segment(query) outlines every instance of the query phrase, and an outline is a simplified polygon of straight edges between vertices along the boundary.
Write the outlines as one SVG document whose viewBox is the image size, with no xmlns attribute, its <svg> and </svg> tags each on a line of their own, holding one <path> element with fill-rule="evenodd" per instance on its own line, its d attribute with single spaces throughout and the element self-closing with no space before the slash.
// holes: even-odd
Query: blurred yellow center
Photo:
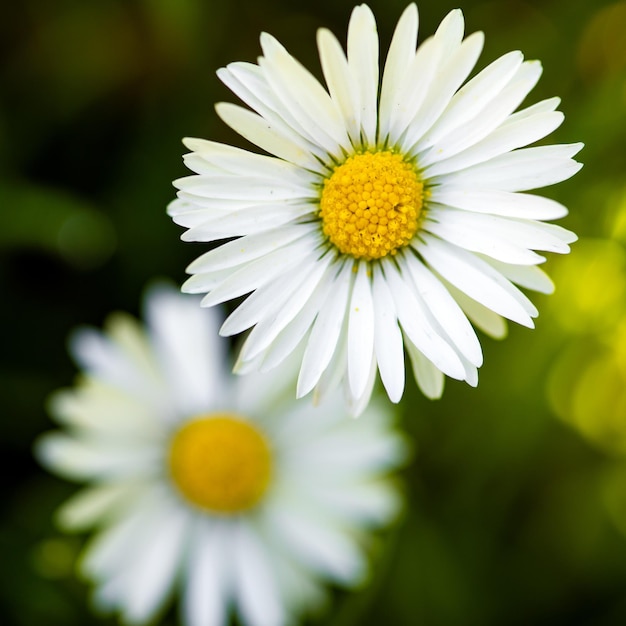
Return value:
<svg viewBox="0 0 626 626">
<path fill-rule="evenodd" d="M 271 455 L 266 439 L 253 425 L 234 414 L 221 413 L 198 418 L 187 423 L 175 433 L 170 445 L 169 462 L 172 479 L 182 494 L 191 502 L 203 508 L 220 513 L 235 513 L 251 508 L 261 499 L 268 485 L 271 472 Z"/>
<path fill-rule="evenodd" d="M 404 160 L 402 156 L 389 151 L 369 153 L 352 155 L 325 180 L 320 203 L 320 213 L 324 233 L 342 253 L 369 260 L 396 254 L 397 250 L 407 245 L 417 230 L 423 202 L 423 186 L 413 166 Z"/>
</svg>

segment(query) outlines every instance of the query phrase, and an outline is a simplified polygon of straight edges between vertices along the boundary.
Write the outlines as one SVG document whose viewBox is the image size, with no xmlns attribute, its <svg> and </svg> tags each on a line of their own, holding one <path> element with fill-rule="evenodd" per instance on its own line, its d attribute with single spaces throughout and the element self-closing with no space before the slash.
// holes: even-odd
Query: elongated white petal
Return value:
<svg viewBox="0 0 626 626">
<path fill-rule="evenodd" d="M 477 338 L 471 326 L 459 306 L 441 283 L 410 251 L 403 256 L 416 287 L 422 298 L 434 317 L 457 348 L 470 362 L 477 366 L 482 365 L 482 351 Z"/>
<path fill-rule="evenodd" d="M 444 240 L 471 251 L 480 253 L 506 263 L 522 265 L 532 265 L 543 262 L 544 258 L 534 253 L 531 249 L 548 251 L 561 254 L 569 252 L 568 244 L 576 239 L 573 234 L 557 226 L 529 220 L 516 220 L 497 216 L 458 211 L 445 206 L 431 212 L 429 221 L 424 224 L 425 230 L 438 236 Z"/>
<path fill-rule="evenodd" d="M 484 213 L 506 217 L 540 220 L 549 220 L 561 218 L 568 214 L 565 206 L 551 199 L 535 195 L 495 190 L 487 190 L 455 187 L 451 185 L 446 185 L 433 188 L 431 192 L 431 202 L 473 212 Z"/>
<path fill-rule="evenodd" d="M 334 35 L 328 29 L 319 29 L 317 36 L 317 40 L 321 64 L 324 75 L 331 97 L 341 113 L 346 130 L 352 142 L 356 143 L 360 141 L 361 112 L 359 88 L 349 66 L 342 47 Z"/>
<path fill-rule="evenodd" d="M 56 520 L 63 529 L 74 531 L 84 531 L 99 522 L 106 520 L 108 514 L 119 514 L 120 508 L 124 505 L 128 505 L 137 495 L 138 490 L 137 485 L 116 482 L 108 483 L 86 488 L 76 494 L 61 506 L 56 513 Z"/>
<path fill-rule="evenodd" d="M 451 133 L 446 137 L 433 145 L 429 152 L 420 158 L 420 165 L 425 168 L 432 163 L 438 162 L 457 154 L 481 141 L 496 129 L 520 104 L 529 92 L 536 85 L 542 70 L 540 62 L 530 61 L 522 64 L 512 79 L 493 101 L 487 105 L 475 119 L 471 119 Z"/>
<path fill-rule="evenodd" d="M 387 56 L 382 80 L 379 111 L 379 141 L 384 142 L 390 131 L 394 106 L 397 106 L 396 95 L 402 88 L 407 76 L 411 62 L 415 55 L 416 51 L 419 19 L 417 5 L 412 3 L 404 11 L 396 27 Z"/>
<path fill-rule="evenodd" d="M 43 463 L 54 468 L 56 472 L 67 478 L 74 479 L 111 478 L 134 472 L 139 473 L 153 471 L 158 465 L 158 453 L 149 445 L 140 446 L 136 441 L 133 446 L 113 445 L 104 445 L 94 441 L 86 441 L 58 433 L 51 433 L 41 437 L 39 445 L 39 456 Z"/>
<path fill-rule="evenodd" d="M 240 106 L 228 103 L 217 103 L 216 111 L 223 121 L 244 138 L 269 153 L 288 161 L 304 167 L 315 167 L 315 162 L 310 153 L 295 142 L 289 135 L 281 133 L 277 127 L 260 116 Z"/>
<path fill-rule="evenodd" d="M 392 263 L 386 263 L 384 269 L 385 277 L 393 297 L 396 310 L 400 324 L 405 334 L 418 349 L 444 373 L 454 378 L 460 379 L 464 378 L 464 369 L 456 353 L 445 340 L 435 330 L 426 315 L 423 304 L 418 300 L 418 294 L 407 288 L 407 284 Z"/>
<path fill-rule="evenodd" d="M 361 263 L 358 268 L 350 302 L 348 328 L 348 378 L 352 395 L 359 398 L 363 393 L 367 383 L 374 346 L 374 321 L 372 295 L 370 279 L 367 274 L 368 270 L 366 263 Z"/>
<path fill-rule="evenodd" d="M 437 367 L 407 338 L 405 342 L 406 349 L 410 359 L 416 383 L 424 395 L 428 398 L 433 400 L 441 397 L 443 393 L 445 378 L 441 370 Z"/>
<path fill-rule="evenodd" d="M 289 263 L 302 258 L 305 254 L 310 253 L 308 242 L 300 240 L 268 254 L 254 263 L 245 266 L 231 275 L 205 297 L 202 302 L 202 306 L 211 306 L 246 294 L 268 283 L 287 271 Z"/>
<path fill-rule="evenodd" d="M 251 332 L 246 342 L 246 351 L 245 360 L 252 359 L 268 347 L 288 324 L 293 320 L 300 310 L 309 299 L 317 286 L 323 278 L 331 262 L 331 257 L 328 253 L 324 258 L 309 266 L 303 276 L 296 275 L 299 279 L 299 285 L 291 291 L 291 297 L 287 299 L 282 307 L 271 316 L 267 317 L 258 323 Z"/>
<path fill-rule="evenodd" d="M 162 511 L 160 515 L 153 518 L 142 539 L 141 550 L 135 557 L 125 582 L 127 599 L 126 606 L 126 614 L 130 622 L 142 623 L 149 619 L 165 602 L 169 598 L 183 553 L 186 536 L 189 525 L 189 513 L 173 506 Z"/>
<path fill-rule="evenodd" d="M 287 179 L 294 182 L 309 183 L 316 178 L 310 172 L 278 158 L 254 153 L 226 144 L 195 138 L 185 138 L 182 143 L 193 152 L 185 157 L 194 156 L 217 168 L 234 175 L 249 175 L 253 172 L 258 176 L 282 180 Z"/>
<path fill-rule="evenodd" d="M 230 599 L 233 575 L 230 555 L 228 553 L 231 537 L 226 524 L 217 520 L 209 520 L 205 518 L 196 520 L 190 542 L 193 548 L 189 553 L 189 560 L 185 580 L 185 590 L 182 611 L 186 623 L 190 626 L 225 626 L 227 617 L 227 607 Z"/>
<path fill-rule="evenodd" d="M 472 70 L 482 50 L 484 39 L 482 33 L 474 33 L 459 45 L 448 43 L 443 37 L 439 42 L 438 53 L 441 63 L 434 76 L 431 84 L 420 108 L 411 121 L 401 142 L 401 146 L 405 150 L 413 152 L 417 151 L 416 145 L 421 141 L 424 135 L 440 117 L 448 103 L 451 96 L 460 86 Z"/>
<path fill-rule="evenodd" d="M 228 87 L 282 135 L 318 159 L 326 158 L 326 152 L 297 120 L 288 106 L 273 90 L 260 67 L 249 63 L 231 63 L 225 68 L 218 70 L 217 75 Z M 316 166 L 312 160 L 311 165 Z"/>
<path fill-rule="evenodd" d="M 371 10 L 367 5 L 363 4 L 356 7 L 352 12 L 348 28 L 347 55 L 349 67 L 359 91 L 360 113 L 360 119 L 366 145 L 374 145 L 376 140 L 377 118 L 377 103 L 379 72 L 378 61 L 378 38 L 375 19 Z"/>
<path fill-rule="evenodd" d="M 184 241 L 212 241 L 237 236 L 259 234 L 280 226 L 295 222 L 311 214 L 313 207 L 309 204 L 284 202 L 280 204 L 253 206 L 203 221 L 199 224 L 193 226 L 180 237 Z M 187 225 L 182 215 L 174 220 L 181 224 Z"/>
<path fill-rule="evenodd" d="M 262 372 L 269 371 L 285 360 L 297 347 L 307 334 L 318 314 L 325 308 L 324 306 L 331 294 L 334 283 L 332 271 L 328 271 L 317 286 L 308 300 L 296 316 L 279 334 L 265 352 L 261 367 Z M 297 398 L 302 397 L 297 388 L 296 393 Z"/>
<path fill-rule="evenodd" d="M 543 262 L 545 258 L 528 249 L 515 240 L 511 242 L 506 238 L 501 238 L 497 223 L 492 222 L 496 216 L 487 216 L 486 220 L 477 219 L 473 220 L 456 219 L 455 210 L 444 207 L 424 225 L 425 230 L 452 244 L 473 252 L 479 252 L 505 262 L 526 265 L 532 265 Z M 486 216 L 470 215 L 472 219 Z M 442 215 L 441 220 L 437 220 L 437 215 Z"/>
<path fill-rule="evenodd" d="M 467 83 L 455 94 L 439 119 L 418 144 L 418 149 L 423 150 L 433 145 L 450 133 L 476 116 L 497 96 L 518 70 L 523 60 L 523 55 L 517 50 L 504 55 L 489 65 Z"/>
<path fill-rule="evenodd" d="M 346 314 L 348 301 L 351 297 L 353 272 L 351 264 L 346 263 L 332 283 L 331 290 L 333 295 L 320 311 L 311 331 L 303 358 L 297 385 L 297 398 L 309 393 L 318 382 L 323 372 L 329 364 L 336 347 Z"/>
<path fill-rule="evenodd" d="M 564 118 L 563 114 L 559 112 L 548 112 L 521 119 L 514 124 L 504 125 L 490 134 L 487 138 L 458 154 L 426 168 L 423 175 L 428 178 L 460 170 L 488 160 L 494 157 L 534 142 L 546 136 L 560 126 Z"/>
<path fill-rule="evenodd" d="M 276 583 L 270 556 L 261 537 L 256 536 L 251 527 L 241 519 L 234 527 L 235 535 L 233 543 L 233 567 L 235 571 L 236 591 L 238 604 L 245 622 L 253 626 L 278 626 L 285 623 L 286 618 Z"/>
<path fill-rule="evenodd" d="M 570 158 L 584 147 L 580 144 L 575 144 L 548 146 L 521 149 L 505 154 L 499 155 L 485 162 L 457 172 L 435 178 L 435 182 L 442 186 L 450 184 L 482 189 L 486 188 L 515 192 L 538 188 L 565 180 L 575 174 L 583 166 Z"/>
<path fill-rule="evenodd" d="M 522 287 L 536 291 L 541 293 L 550 294 L 554 292 L 554 284 L 547 274 L 541 268 L 534 266 L 525 266 L 513 265 L 490 259 L 485 260 L 504 276 L 512 282 Z"/>
<path fill-rule="evenodd" d="M 348 411 L 351 416 L 356 418 L 360 416 L 367 406 L 370 400 L 376 379 L 377 367 L 376 354 L 372 351 L 368 373 L 362 392 L 357 396 L 354 395 L 350 386 L 349 380 L 344 383 Z"/>
<path fill-rule="evenodd" d="M 344 534 L 318 522 L 314 518 L 296 510 L 275 511 L 272 517 L 272 523 L 280 532 L 290 551 L 297 554 L 299 559 L 337 581 L 351 581 L 359 578 L 364 574 L 365 563 Z"/>
<path fill-rule="evenodd" d="M 164 379 L 169 381 L 170 393 L 172 400 L 171 418 L 184 418 L 201 412 L 208 406 L 215 402 L 226 385 L 222 372 L 226 358 L 226 344 L 218 336 L 219 320 L 214 316 L 209 316 L 198 306 L 199 300 L 192 298 L 182 299 L 167 286 L 154 286 L 148 292 L 145 316 L 156 355 L 161 365 Z"/>
<path fill-rule="evenodd" d="M 340 114 L 333 101 L 317 80 L 300 64 L 292 57 L 276 39 L 263 32 L 261 42 L 264 54 L 259 63 L 269 83 L 275 92 L 287 105 L 292 114 L 307 132 L 316 139 L 317 145 L 322 145 L 329 154 L 340 155 L 340 146 L 347 144 L 347 135 Z"/>
<path fill-rule="evenodd" d="M 251 204 L 256 203 L 303 199 L 306 195 L 312 193 L 307 186 L 284 179 L 280 180 L 254 176 L 236 176 L 195 175 L 175 180 L 173 185 L 182 190 L 188 190 L 198 195 L 222 199 L 237 199 L 250 200 Z"/>
<path fill-rule="evenodd" d="M 537 315 L 536 309 L 521 292 L 516 289 L 488 264 L 471 254 L 428 235 L 424 234 L 417 250 L 431 266 L 449 282 L 475 300 L 499 314 L 525 326 L 533 327 L 532 317 Z"/>
<path fill-rule="evenodd" d="M 481 304 L 450 284 L 446 284 L 447 288 L 472 323 L 478 328 L 494 339 L 503 339 L 508 334 L 508 327 L 505 319 L 490 309 Z"/>
<path fill-rule="evenodd" d="M 374 310 L 375 335 L 374 347 L 381 379 L 391 402 L 399 402 L 404 391 L 405 377 L 402 334 L 399 327 L 391 293 L 379 265 L 375 265 L 374 269 L 372 290 Z"/>
<path fill-rule="evenodd" d="M 273 229 L 256 235 L 244 237 L 222 245 L 200 256 L 187 267 L 186 272 L 191 273 L 199 273 L 205 271 L 213 271 L 231 268 L 253 261 L 270 253 L 314 231 L 315 226 L 308 224 L 297 224 Z"/>
</svg>

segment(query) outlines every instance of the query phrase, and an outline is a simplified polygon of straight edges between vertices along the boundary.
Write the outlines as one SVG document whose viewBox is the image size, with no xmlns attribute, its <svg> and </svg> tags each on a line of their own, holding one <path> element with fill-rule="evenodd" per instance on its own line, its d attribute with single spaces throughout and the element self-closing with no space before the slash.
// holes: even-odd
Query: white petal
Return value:
<svg viewBox="0 0 626 626">
<path fill-rule="evenodd" d="M 518 51 L 513 51 L 504 55 L 489 65 L 467 83 L 455 94 L 439 119 L 418 144 L 418 149 L 422 150 L 435 144 L 451 132 L 479 114 L 487 104 L 495 98 L 512 78 L 520 66 L 523 60 L 523 55 Z"/>
<path fill-rule="evenodd" d="M 375 18 L 370 8 L 365 4 L 355 7 L 352 12 L 348 28 L 347 47 L 347 55 L 349 67 L 360 92 L 360 108 L 361 125 L 364 135 L 364 142 L 374 146 L 376 139 L 377 115 L 377 102 L 379 71 L 378 62 L 378 38 Z"/>
<path fill-rule="evenodd" d="M 296 221 L 313 213 L 314 207 L 308 202 L 294 202 L 274 204 L 259 204 L 224 213 L 220 215 L 209 216 L 202 220 L 195 219 L 191 222 L 187 221 L 184 215 L 178 215 L 173 220 L 184 226 L 190 226 L 189 230 L 180 237 L 184 242 L 199 241 L 205 242 L 234 237 L 259 234 Z"/>
<path fill-rule="evenodd" d="M 328 366 L 322 375 L 314 390 L 313 397 L 314 404 L 317 405 L 324 401 L 340 384 L 346 377 L 348 345 L 348 315 L 344 320 L 344 324 L 339 336 L 337 346 Z"/>
<path fill-rule="evenodd" d="M 354 584 L 363 576 L 365 568 L 365 562 L 352 541 L 337 528 L 332 528 L 321 520 L 302 512 L 294 510 L 289 511 L 284 509 L 273 511 L 272 524 L 284 539 L 286 549 L 315 572 L 345 584 Z"/>
<path fill-rule="evenodd" d="M 297 383 L 297 397 L 299 398 L 309 393 L 318 382 L 323 372 L 327 367 L 335 351 L 346 313 L 348 300 L 352 290 L 352 282 L 353 272 L 351 263 L 346 263 L 334 279 L 329 287 L 333 295 L 325 301 L 316 319 L 307 342 Z"/>
<path fill-rule="evenodd" d="M 169 509 L 164 509 L 159 517 L 152 520 L 152 525 L 144 530 L 140 551 L 136 552 L 127 572 L 126 589 L 127 598 L 126 617 L 131 622 L 141 623 L 147 621 L 167 600 L 172 588 L 182 556 L 189 523 L 188 513 L 181 508 L 173 507 Z"/>
<path fill-rule="evenodd" d="M 311 328 L 316 317 L 321 310 L 328 298 L 333 284 L 330 270 L 320 282 L 309 299 L 296 316 L 280 333 L 265 352 L 261 368 L 263 372 L 273 369 L 295 350 Z M 301 397 L 298 393 L 296 397 Z"/>
<path fill-rule="evenodd" d="M 311 242 L 304 238 L 270 253 L 259 259 L 255 262 L 245 266 L 232 274 L 205 297 L 202 302 L 202 306 L 211 306 L 246 294 L 272 281 L 289 270 L 289 264 L 302 258 L 311 251 Z"/>
<path fill-rule="evenodd" d="M 489 188 L 513 192 L 539 188 L 563 181 L 575 174 L 583 166 L 570 158 L 582 148 L 583 144 L 544 146 L 518 150 L 497 156 L 485 162 L 466 169 L 436 178 L 434 182 L 442 186 L 447 184 L 468 186 L 474 188 Z"/>
<path fill-rule="evenodd" d="M 449 376 L 459 379 L 464 378 L 464 369 L 458 356 L 444 338 L 440 336 L 428 319 L 424 305 L 420 301 L 416 290 L 408 288 L 409 284 L 399 273 L 394 264 L 391 262 L 384 265 L 385 278 L 392 294 L 400 324 L 405 334 L 420 351 L 440 369 Z"/>
<path fill-rule="evenodd" d="M 279 98 L 285 102 L 292 114 L 311 137 L 329 153 L 337 156 L 341 153 L 340 146 L 346 145 L 348 139 L 340 114 L 333 101 L 322 86 L 308 70 L 294 59 L 276 39 L 264 32 L 260 37 L 264 55 L 258 60 L 265 76 Z"/>
<path fill-rule="evenodd" d="M 413 2 L 404 11 L 397 25 L 387 54 L 381 88 L 379 122 L 379 141 L 384 142 L 390 130 L 395 96 L 402 88 L 407 77 L 410 65 L 416 53 L 418 26 L 419 21 L 417 7 Z"/>
<path fill-rule="evenodd" d="M 442 114 L 452 97 L 472 70 L 482 49 L 484 38 L 482 33 L 474 33 L 462 42 L 464 23 L 461 11 L 457 9 L 451 12 L 443 21 L 434 37 L 434 41 L 437 47 L 437 57 L 440 61 L 421 107 L 409 126 L 401 142 L 402 148 L 407 151 L 411 150 L 422 138 Z"/>
<path fill-rule="evenodd" d="M 430 38 L 421 43 L 402 79 L 402 85 L 394 94 L 390 94 L 391 101 L 389 107 L 389 140 L 391 144 L 397 143 L 404 132 L 417 116 L 428 93 L 441 61 L 441 50 L 437 45 L 434 38 Z M 383 140 L 387 138 L 383 136 Z"/>
<path fill-rule="evenodd" d="M 227 609 L 229 601 L 229 591 L 232 584 L 231 559 L 232 541 L 225 524 L 220 521 L 212 520 L 203 517 L 196 520 L 196 525 L 190 537 L 192 548 L 189 553 L 182 609 L 185 624 L 189 626 L 224 626 L 227 622 Z"/>
<path fill-rule="evenodd" d="M 147 528 L 151 526 L 154 519 L 163 512 L 163 489 L 152 486 L 140 493 L 129 508 L 122 516 L 100 533 L 95 535 L 88 547 L 80 564 L 80 569 L 86 576 L 99 580 L 103 580 L 125 570 L 137 546 L 141 543 Z"/>
<path fill-rule="evenodd" d="M 224 244 L 200 256 L 187 267 L 186 271 L 193 274 L 208 271 L 213 271 L 231 268 L 253 261 L 314 231 L 318 227 L 313 224 L 298 224 L 285 226 L 254 235 L 247 236 Z"/>
<path fill-rule="evenodd" d="M 530 61 L 522 64 L 509 84 L 474 118 L 469 120 L 464 124 L 433 145 L 427 154 L 420 157 L 420 167 L 426 167 L 432 163 L 438 162 L 457 154 L 481 141 L 496 129 L 518 107 L 529 92 L 536 84 L 541 74 L 541 64 L 537 61 Z"/>
<path fill-rule="evenodd" d="M 486 259 L 495 269 L 512 282 L 523 287 L 546 294 L 550 294 L 554 292 L 554 284 L 547 274 L 541 268 L 534 266 L 524 266 L 512 265 L 500 262 L 493 259 Z"/>
<path fill-rule="evenodd" d="M 182 295 L 176 291 L 162 286 L 156 286 L 149 291 L 146 298 L 147 308 L 145 316 L 155 350 L 165 379 L 169 382 L 168 386 L 178 416 L 183 417 L 204 411 L 217 399 L 225 386 L 223 373 L 227 347 L 226 342 L 218 338 L 217 333 L 221 319 L 217 311 L 202 310 L 199 306 L 199 299 Z"/>
<path fill-rule="evenodd" d="M 290 295 L 279 310 L 272 315 L 265 318 L 258 323 L 251 332 L 246 342 L 246 353 L 242 360 L 250 360 L 267 348 L 276 338 L 279 334 L 295 317 L 309 299 L 317 286 L 323 278 L 333 260 L 330 253 L 320 259 L 310 258 L 306 272 L 301 275 L 296 273 L 292 278 L 297 278 L 299 284 L 291 290 Z"/>
<path fill-rule="evenodd" d="M 445 378 L 441 370 L 437 367 L 428 359 L 424 355 L 408 338 L 405 339 L 405 345 L 410 358 L 415 379 L 418 386 L 424 395 L 430 399 L 437 399 L 442 396 L 445 382 Z"/>
<path fill-rule="evenodd" d="M 452 244 L 473 252 L 478 252 L 506 262 L 527 265 L 531 265 L 543 262 L 545 258 L 523 247 L 511 243 L 493 235 L 494 225 L 488 223 L 484 224 L 477 222 L 466 225 L 461 220 L 457 220 L 451 215 L 446 217 L 441 221 L 428 221 L 424 223 L 424 230 L 429 232 Z M 446 213 L 447 208 L 443 207 L 442 213 Z M 452 208 L 447 210 L 452 212 Z"/>
<path fill-rule="evenodd" d="M 567 215 L 567 208 L 561 204 L 551 199 L 535 195 L 495 190 L 454 187 L 450 185 L 443 185 L 432 188 L 430 201 L 437 204 L 451 206 L 458 209 L 507 217 L 542 220 L 558 219 Z"/>
<path fill-rule="evenodd" d="M 220 334 L 224 336 L 231 336 L 242 332 L 264 320 L 274 318 L 279 315 L 281 310 L 293 300 L 295 294 L 302 285 L 302 275 L 309 273 L 312 265 L 316 263 L 316 259 L 309 257 L 292 266 L 288 275 L 260 287 L 246 298 L 225 321 L 220 330 Z"/>
<path fill-rule="evenodd" d="M 479 367 L 482 363 L 482 352 L 480 344 L 473 329 L 462 311 L 454 299 L 440 282 L 411 252 L 405 252 L 403 258 L 416 287 L 433 316 L 460 352 L 472 363 Z"/>
<path fill-rule="evenodd" d="M 233 271 L 231 268 L 222 270 L 208 271 L 194 275 L 187 279 L 181 288 L 182 293 L 191 294 L 207 293 L 219 285 L 232 275 Z M 241 269 L 249 265 L 246 264 L 236 269 Z"/>
<path fill-rule="evenodd" d="M 104 334 L 94 329 L 85 328 L 74 331 L 70 338 L 70 351 L 75 360 L 88 372 L 102 381 L 132 395 L 149 401 L 151 396 L 160 396 L 160 386 L 163 382 L 159 378 L 151 348 L 142 329 L 136 320 L 128 315 L 120 313 L 108 317 Z"/>
<path fill-rule="evenodd" d="M 310 183 L 315 177 L 308 171 L 280 159 L 255 153 L 226 144 L 195 138 L 186 138 L 182 140 L 186 147 L 193 151 L 193 155 L 214 166 L 234 175 L 249 175 L 253 173 L 258 176 L 280 180 L 290 180 L 291 184 L 304 183 Z"/>
<path fill-rule="evenodd" d="M 402 335 L 399 327 L 391 293 L 379 265 L 375 265 L 373 277 L 373 293 L 375 332 L 375 352 L 381 379 L 391 401 L 395 403 L 401 399 L 405 382 L 404 357 Z"/>
<path fill-rule="evenodd" d="M 335 103 L 342 115 L 345 127 L 352 141 L 356 143 L 360 142 L 360 124 L 361 116 L 359 88 L 350 70 L 346 57 L 340 44 L 334 35 L 328 29 L 318 29 L 317 38 L 318 48 L 323 72 L 332 99 Z"/>
<path fill-rule="evenodd" d="M 446 284 L 447 288 L 472 323 L 478 328 L 494 339 L 502 339 L 507 336 L 508 329 L 506 320 L 496 313 L 469 297 L 467 295 L 450 284 Z"/>
<path fill-rule="evenodd" d="M 285 622 L 284 608 L 280 601 L 280 595 L 275 574 L 271 562 L 271 558 L 264 546 L 262 538 L 256 535 L 249 525 L 242 521 L 233 528 L 236 534 L 232 554 L 237 590 L 237 599 L 244 622 L 253 626 L 279 626 Z"/>
<path fill-rule="evenodd" d="M 424 230 L 434 234 L 448 242 L 470 251 L 477 252 L 507 263 L 523 265 L 533 265 L 545 261 L 543 257 L 532 252 L 531 248 L 561 253 L 569 252 L 569 247 L 551 233 L 543 231 L 535 226 L 543 223 L 524 220 L 513 220 L 496 216 L 458 211 L 448 207 L 433 210 L 424 226 Z"/>
<path fill-rule="evenodd" d="M 348 524 L 361 524 L 365 522 L 377 524 L 384 524 L 397 513 L 401 506 L 401 501 L 396 492 L 392 491 L 387 483 L 369 481 L 366 483 L 341 485 L 342 489 L 338 489 L 336 485 L 328 486 L 315 485 L 310 487 L 309 495 L 316 507 L 327 507 L 331 509 L 334 515 L 343 520 Z M 363 420 L 368 418 L 364 415 Z"/>
<path fill-rule="evenodd" d="M 344 387 L 346 398 L 348 411 L 351 416 L 356 418 L 360 416 L 367 406 L 370 400 L 376 379 L 377 367 L 376 357 L 373 351 L 372 352 L 370 360 L 369 373 L 366 378 L 363 390 L 359 396 L 355 396 L 351 390 L 349 380 L 344 382 Z"/>
<path fill-rule="evenodd" d="M 130 474 L 144 475 L 158 467 L 159 456 L 153 445 L 138 445 L 137 441 L 125 445 L 120 441 L 115 443 L 83 440 L 56 432 L 46 434 L 38 440 L 38 458 L 48 467 L 61 476 L 72 479 L 86 479 L 126 476 Z"/>
<path fill-rule="evenodd" d="M 358 269 L 350 301 L 348 325 L 348 379 L 353 397 L 360 397 L 363 393 L 367 384 L 374 346 L 374 315 L 370 280 L 367 274 L 368 268 L 367 263 L 360 263 Z"/>
<path fill-rule="evenodd" d="M 76 389 L 64 390 L 54 393 L 48 403 L 50 411 L 58 422 L 74 427 L 83 432 L 93 434 L 94 437 L 103 436 L 107 438 L 116 437 L 142 441 L 157 440 L 161 433 L 160 414 L 155 414 L 152 406 L 139 398 L 131 396 L 122 389 L 117 389 L 105 381 L 95 377 L 86 377 Z"/>
<path fill-rule="evenodd" d="M 318 145 L 314 137 L 311 137 L 296 119 L 289 106 L 285 103 L 268 83 L 263 71 L 259 66 L 249 63 L 238 62 L 229 64 L 226 68 L 219 69 L 217 74 L 221 81 L 253 109 L 284 137 L 304 150 L 306 154 L 302 154 L 302 160 L 296 163 L 307 166 L 316 171 L 319 167 L 314 160 L 326 158 L 326 153 L 322 147 Z"/>
<path fill-rule="evenodd" d="M 532 143 L 546 136 L 560 126 L 564 118 L 563 113 L 550 111 L 519 119 L 516 123 L 504 124 L 494 131 L 488 137 L 460 153 L 426 168 L 423 173 L 424 178 L 429 178 L 464 169 L 515 149 Z"/>
<path fill-rule="evenodd" d="M 215 108 L 217 113 L 223 121 L 240 135 L 267 152 L 287 161 L 305 167 L 316 166 L 311 153 L 296 143 L 291 136 L 280 131 L 276 126 L 260 116 L 242 107 L 229 103 L 218 103 Z"/>
<path fill-rule="evenodd" d="M 474 255 L 424 233 L 421 242 L 416 248 L 429 264 L 448 281 L 469 296 L 495 312 L 527 327 L 533 327 L 532 317 L 537 316 L 537 310 L 528 299 L 489 265 Z"/>
<path fill-rule="evenodd" d="M 82 531 L 106 519 L 107 515 L 117 511 L 126 503 L 130 503 L 136 494 L 135 486 L 131 483 L 123 482 L 97 485 L 83 489 L 66 501 L 57 511 L 55 516 L 58 523 L 62 528 L 72 531 Z"/>
<path fill-rule="evenodd" d="M 251 205 L 267 202 L 280 202 L 286 200 L 299 200 L 311 193 L 309 185 L 294 181 L 287 178 L 281 180 L 250 174 L 246 175 L 209 175 L 193 175 L 177 179 L 173 183 L 176 188 L 202 196 L 220 199 L 236 199 L 249 200 Z"/>
</svg>

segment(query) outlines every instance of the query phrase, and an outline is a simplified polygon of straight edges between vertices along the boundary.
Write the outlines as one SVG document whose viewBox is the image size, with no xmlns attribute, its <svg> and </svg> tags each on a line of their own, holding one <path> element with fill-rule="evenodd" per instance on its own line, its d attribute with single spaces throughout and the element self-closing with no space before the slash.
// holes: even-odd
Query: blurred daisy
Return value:
<svg viewBox="0 0 626 626">
<path fill-rule="evenodd" d="M 147 333 L 130 316 L 112 316 L 105 334 L 86 329 L 75 336 L 72 352 L 86 372 L 75 389 L 59 392 L 52 404 L 55 416 L 67 429 L 44 435 L 35 448 L 42 462 L 61 476 L 91 483 L 59 510 L 59 522 L 68 530 L 83 530 L 94 526 L 98 530 L 81 563 L 82 574 L 96 582 L 96 601 L 102 610 L 118 610 L 128 623 L 144 623 L 161 610 L 178 584 L 181 590 L 183 623 L 192 626 L 212 626 L 226 623 L 231 605 L 244 624 L 275 626 L 289 621 L 299 612 L 314 609 L 323 598 L 322 580 L 353 586 L 367 574 L 364 546 L 368 528 L 389 522 L 398 509 L 399 497 L 384 475 L 401 461 L 405 447 L 385 411 L 371 408 L 367 419 L 354 421 L 343 415 L 343 399 L 331 398 L 322 409 L 294 404 L 286 390 L 291 377 L 282 373 L 235 378 L 227 374 L 215 316 L 202 311 L 195 299 L 161 288 L 147 296 Z"/>
<path fill-rule="evenodd" d="M 203 140 L 187 138 L 185 163 L 197 174 L 175 181 L 180 193 L 168 209 L 175 222 L 187 228 L 183 240 L 212 242 L 237 237 L 206 253 L 189 266 L 185 292 L 206 294 L 202 305 L 210 306 L 253 292 L 224 323 L 220 333 L 228 336 L 254 327 L 241 350 L 238 371 L 271 370 L 301 343 L 304 347 L 297 389 L 298 398 L 315 389 L 319 395 L 344 379 L 353 413 L 367 405 L 377 370 L 392 402 L 401 399 L 405 382 L 403 346 L 408 353 L 418 385 L 429 398 L 441 396 L 445 375 L 476 385 L 483 354 L 472 324 L 495 337 L 505 336 L 504 317 L 531 328 L 538 311 L 517 286 L 548 293 L 554 286 L 537 265 L 546 259 L 535 250 L 565 253 L 576 236 L 546 221 L 564 216 L 568 210 L 557 202 L 522 192 L 568 179 L 581 167 L 572 158 L 583 144 L 523 148 L 555 130 L 563 120 L 555 97 L 515 112 L 537 82 L 542 70 L 539 61 L 525 61 L 519 51 L 505 54 L 465 83 L 484 45 L 482 32 L 465 37 L 462 11 L 451 11 L 434 34 L 417 48 L 418 12 L 414 3 L 405 10 L 395 30 L 379 85 L 378 40 L 374 15 L 365 4 L 354 8 L 349 24 L 346 55 L 334 35 L 321 28 L 317 40 L 326 89 L 269 34 L 261 34 L 262 55 L 257 64 L 233 63 L 217 72 L 222 81 L 254 111 L 232 104 L 217 104 L 217 113 L 235 131 L 273 156 L 266 156 Z"/>
</svg>

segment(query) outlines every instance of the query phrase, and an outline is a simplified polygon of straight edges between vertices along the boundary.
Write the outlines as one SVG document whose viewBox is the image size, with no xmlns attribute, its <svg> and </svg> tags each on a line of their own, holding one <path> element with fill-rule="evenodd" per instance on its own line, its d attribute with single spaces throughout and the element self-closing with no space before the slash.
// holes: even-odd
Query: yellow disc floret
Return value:
<svg viewBox="0 0 626 626">
<path fill-rule="evenodd" d="M 267 488 L 271 472 L 271 454 L 265 438 L 254 426 L 237 415 L 222 413 L 198 418 L 186 423 L 174 435 L 170 443 L 169 464 L 172 480 L 184 497 L 196 505 L 217 513 L 230 514 L 246 510 L 257 504 Z"/>
<path fill-rule="evenodd" d="M 320 202 L 320 214 L 323 232 L 342 253 L 367 260 L 378 259 L 394 253 L 409 243 L 417 230 L 423 202 L 423 186 L 412 164 L 404 160 L 401 155 L 390 151 L 356 153 L 333 171 L 332 175 L 325 180 Z"/>
</svg>

